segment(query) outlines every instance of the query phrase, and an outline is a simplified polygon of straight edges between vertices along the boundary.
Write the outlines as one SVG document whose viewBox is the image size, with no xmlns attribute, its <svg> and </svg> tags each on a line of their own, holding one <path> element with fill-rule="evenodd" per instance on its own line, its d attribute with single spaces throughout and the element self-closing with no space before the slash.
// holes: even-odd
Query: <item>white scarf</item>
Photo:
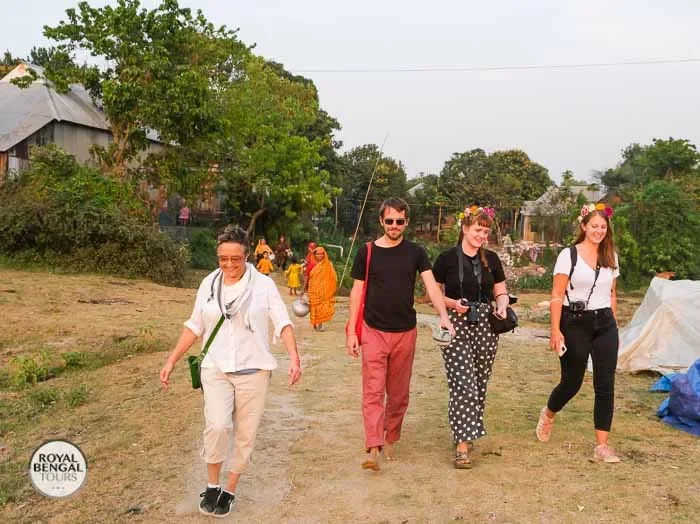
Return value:
<svg viewBox="0 0 700 524">
<path fill-rule="evenodd" d="M 229 320 L 238 314 L 242 315 L 245 326 L 250 332 L 254 331 L 250 317 L 250 313 L 249 309 L 254 283 L 258 273 L 255 267 L 251 263 L 246 263 L 245 273 L 242 277 L 244 280 L 244 289 L 240 295 L 229 304 L 223 304 L 221 290 L 223 283 L 223 274 L 221 271 L 217 299 L 221 310 Z"/>
</svg>

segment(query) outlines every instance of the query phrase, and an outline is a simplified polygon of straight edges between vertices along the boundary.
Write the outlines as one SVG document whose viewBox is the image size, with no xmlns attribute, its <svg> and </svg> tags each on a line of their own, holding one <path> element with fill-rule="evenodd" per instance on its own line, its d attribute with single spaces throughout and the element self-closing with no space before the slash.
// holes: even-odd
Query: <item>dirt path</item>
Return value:
<svg viewBox="0 0 700 524">
<path fill-rule="evenodd" d="M 360 364 L 345 356 L 343 331 L 347 302 L 340 298 L 336 318 L 322 334 L 312 331 L 306 319 L 295 319 L 305 371 L 301 384 L 290 390 L 286 385 L 286 360 L 280 355 L 280 371 L 273 374 L 268 404 L 249 473 L 241 481 L 232 522 L 595 522 L 695 520 L 700 513 L 700 440 L 659 423 L 653 414 L 662 397 L 647 392 L 649 377 L 619 375 L 614 439 L 625 462 L 611 468 L 587 462 L 591 447 L 592 390 L 589 376 L 581 393 L 562 414 L 549 445 L 537 443 L 532 434 L 537 412 L 559 374 L 539 330 L 503 337 L 490 386 L 486 418 L 489 435 L 479 442 L 472 471 L 454 471 L 450 461 L 452 446 L 446 415 L 447 393 L 440 354 L 431 341 L 428 327 L 421 327 L 412 383 L 411 401 L 399 450 L 400 461 L 373 474 L 358 467 L 363 457 L 360 406 Z M 161 351 L 135 355 L 101 368 L 65 374 L 51 381 L 58 389 L 85 382 L 92 391 L 88 405 L 47 413 L 27 428 L 4 437 L 19 465 L 37 444 L 48 438 L 67 438 L 79 444 L 91 462 L 87 485 L 77 496 L 65 501 L 45 500 L 26 487 L 19 502 L 0 508 L 0 522 L 213 522 L 196 511 L 206 470 L 199 456 L 202 429 L 201 394 L 189 387 L 184 364 L 177 367 L 170 392 L 161 390 L 156 376 L 167 354 Z M 167 338 L 164 349 L 172 344 L 182 319 L 188 315 L 194 290 L 169 290 L 141 283 L 133 293 L 119 292 L 133 304 L 100 309 L 91 327 L 95 333 L 120 331 L 101 323 L 118 316 L 122 331 L 138 331 L 143 323 L 154 324 L 155 336 Z M 170 315 L 147 305 L 166 292 Z M 67 304 L 74 300 L 65 279 L 60 284 Z M 84 329 L 64 335 L 81 344 Z M 128 310 L 143 311 L 131 327 Z M 2 346 L 10 353 L 18 350 L 6 339 Z M 77 293 L 87 286 L 83 280 L 76 284 Z M 12 333 L 31 328 L 17 324 Z M 15 278 L 19 296 L 24 286 Z M 25 285 L 36 285 L 33 275 Z"/>
</svg>

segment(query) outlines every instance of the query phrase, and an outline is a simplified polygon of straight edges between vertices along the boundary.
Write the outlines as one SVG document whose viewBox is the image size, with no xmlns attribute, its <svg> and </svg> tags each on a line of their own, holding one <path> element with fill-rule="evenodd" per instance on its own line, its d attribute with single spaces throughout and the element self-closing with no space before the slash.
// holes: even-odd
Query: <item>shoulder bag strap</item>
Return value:
<svg viewBox="0 0 700 524">
<path fill-rule="evenodd" d="M 571 265 L 568 278 L 569 279 L 567 287 L 573 291 L 574 287 L 572 283 L 572 278 L 577 261 L 577 251 L 575 243 L 569 247 L 570 258 L 571 260 Z M 569 289 L 565 288 L 565 294 L 567 301 L 570 306 L 571 300 L 568 294 L 568 290 Z"/>
<path fill-rule="evenodd" d="M 457 253 L 458 265 L 458 269 L 460 292 L 460 299 L 464 299 L 463 289 L 464 271 L 463 267 L 464 261 L 464 253 L 463 255 L 461 244 L 456 247 Z"/>
<path fill-rule="evenodd" d="M 595 271 L 595 275 L 593 283 L 588 295 L 586 302 L 586 309 L 588 309 L 588 305 L 593 292 L 596 285 L 597 280 L 599 276 L 600 270 L 600 265 L 598 264 L 597 263 Z"/>
<path fill-rule="evenodd" d="M 224 316 L 222 314 L 207 341 L 200 355 L 200 362 L 202 362 L 208 351 L 210 346 L 218 332 L 224 320 Z"/>
<path fill-rule="evenodd" d="M 575 245 L 569 246 L 571 265 L 569 273 L 569 285 L 571 290 L 575 289 L 574 288 L 571 281 L 574 270 L 577 263 L 577 250 Z"/>
<path fill-rule="evenodd" d="M 365 279 L 363 287 L 363 294 L 361 303 L 361 307 L 364 307 L 365 299 L 367 291 L 369 271 L 372 251 L 372 242 L 367 242 L 366 245 L 367 249 L 366 266 L 365 275 Z"/>
<path fill-rule="evenodd" d="M 474 276 L 477 281 L 478 289 L 478 302 L 481 302 L 482 296 L 482 289 L 483 267 L 480 260 L 478 251 L 476 258 L 472 260 L 472 267 Z"/>
</svg>

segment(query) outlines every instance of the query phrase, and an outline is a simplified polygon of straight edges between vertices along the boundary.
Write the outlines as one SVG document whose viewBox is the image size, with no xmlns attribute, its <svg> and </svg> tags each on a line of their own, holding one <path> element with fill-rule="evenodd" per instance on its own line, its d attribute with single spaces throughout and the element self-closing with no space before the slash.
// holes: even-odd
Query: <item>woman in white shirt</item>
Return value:
<svg viewBox="0 0 700 524">
<path fill-rule="evenodd" d="M 204 345 L 214 333 L 209 349 L 201 364 L 201 379 L 204 396 L 205 429 L 204 434 L 204 458 L 207 464 L 208 486 L 201 495 L 200 512 L 222 518 L 228 514 L 235 499 L 235 490 L 240 476 L 245 470 L 252 452 L 259 423 L 262 418 L 271 371 L 277 368 L 276 358 L 270 353 L 268 328 L 272 321 L 275 339 L 281 338 L 289 354 L 289 385 L 295 384 L 301 376 L 300 360 L 297 350 L 293 328 L 284 303 L 273 281 L 246 262 L 248 254 L 248 238 L 246 232 L 238 226 L 227 226 L 217 240 L 218 269 L 209 274 L 200 284 L 192 314 L 160 373 L 161 382 L 167 388 L 174 365 L 202 335 Z M 219 480 L 231 433 L 234 439 L 234 448 L 226 485 L 222 490 Z"/>
<path fill-rule="evenodd" d="M 619 342 L 616 318 L 616 278 L 620 275 L 610 222 L 612 209 L 601 204 L 585 204 L 579 217 L 580 231 L 574 245 L 561 251 L 554 268 L 552 297 L 550 305 L 551 319 L 550 348 L 560 355 L 561 378 L 540 413 L 536 431 L 537 438 L 544 443 L 550 440 L 555 415 L 577 394 L 583 381 L 590 355 L 593 365 L 595 446 L 592 460 L 613 464 L 620 461 L 608 441 L 613 416 L 614 400 L 614 384 Z"/>
</svg>

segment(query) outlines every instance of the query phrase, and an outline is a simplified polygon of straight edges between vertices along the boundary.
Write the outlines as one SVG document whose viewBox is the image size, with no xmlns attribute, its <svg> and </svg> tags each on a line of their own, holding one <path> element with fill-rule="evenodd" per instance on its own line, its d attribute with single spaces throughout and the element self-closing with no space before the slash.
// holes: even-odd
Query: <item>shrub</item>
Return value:
<svg viewBox="0 0 700 524">
<path fill-rule="evenodd" d="M 46 265 L 70 270 L 106 273 L 132 277 L 141 276 L 166 284 L 179 284 L 183 281 L 188 255 L 187 249 L 178 246 L 165 235 L 155 230 L 145 206 L 136 198 L 136 189 L 127 183 L 102 176 L 98 170 L 78 163 L 74 158 L 54 146 L 33 149 L 31 167 L 14 180 L 7 180 L 0 188 L 0 252 L 14 262 Z"/>
<path fill-rule="evenodd" d="M 192 234 L 189 240 L 189 249 L 191 260 L 191 267 L 197 269 L 203 269 L 212 270 L 217 267 L 216 246 L 216 240 L 214 232 L 210 230 L 198 230 Z"/>
<path fill-rule="evenodd" d="M 62 355 L 65 369 L 74 370 L 98 367 L 100 363 L 98 358 L 92 354 L 81 352 L 67 352 Z"/>
<path fill-rule="evenodd" d="M 621 206 L 613 220 L 621 265 L 621 277 L 625 282 L 646 280 L 656 272 L 675 271 L 677 277 L 694 279 L 700 276 L 700 245 L 697 240 L 700 236 L 700 215 L 693 197 L 685 192 L 682 187 L 671 181 L 662 180 L 649 183 L 635 195 L 635 201 Z"/>
<path fill-rule="evenodd" d="M 81 383 L 77 386 L 70 389 L 64 396 L 66 404 L 71 408 L 86 404 L 88 401 L 88 394 L 89 392 L 86 384 Z"/>
<path fill-rule="evenodd" d="M 29 395 L 29 401 L 32 407 L 36 411 L 43 411 L 55 405 L 59 397 L 58 390 L 53 387 L 43 387 L 31 392 Z"/>
<path fill-rule="evenodd" d="M 10 360 L 9 365 L 9 375 L 10 383 L 16 387 L 21 388 L 25 386 L 47 380 L 50 376 L 51 371 L 49 364 L 48 354 L 44 352 L 39 356 L 35 357 L 27 356 L 17 356 Z"/>
</svg>

